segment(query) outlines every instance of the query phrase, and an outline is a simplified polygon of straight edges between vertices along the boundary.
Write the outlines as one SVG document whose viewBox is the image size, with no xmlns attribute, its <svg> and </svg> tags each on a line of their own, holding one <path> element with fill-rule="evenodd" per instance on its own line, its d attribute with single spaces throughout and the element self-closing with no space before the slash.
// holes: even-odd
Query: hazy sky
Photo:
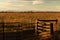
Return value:
<svg viewBox="0 0 60 40">
<path fill-rule="evenodd" d="M 0 0 L 0 11 L 60 11 L 60 0 Z"/>
</svg>

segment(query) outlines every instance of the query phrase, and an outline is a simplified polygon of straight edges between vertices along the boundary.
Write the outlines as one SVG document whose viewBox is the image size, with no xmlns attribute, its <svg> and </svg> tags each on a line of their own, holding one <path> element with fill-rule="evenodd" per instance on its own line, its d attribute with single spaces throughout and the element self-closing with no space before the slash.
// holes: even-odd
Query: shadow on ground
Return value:
<svg viewBox="0 0 60 40">
<path fill-rule="evenodd" d="M 0 40 L 40 40 L 40 38 L 39 38 L 35 35 L 34 30 L 29 30 L 21 32 L 16 32 L 4 33 L 4 37 L 2 32 L 1 34 L 0 32 Z M 59 36 L 55 35 L 57 34 L 59 33 L 57 33 L 55 34 L 50 38 L 46 39 L 43 40 L 59 40 Z"/>
</svg>

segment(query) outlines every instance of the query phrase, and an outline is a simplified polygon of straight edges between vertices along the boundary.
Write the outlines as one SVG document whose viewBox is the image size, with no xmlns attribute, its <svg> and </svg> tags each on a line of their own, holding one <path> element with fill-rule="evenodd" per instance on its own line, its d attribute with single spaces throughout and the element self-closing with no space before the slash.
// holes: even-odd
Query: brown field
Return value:
<svg viewBox="0 0 60 40">
<path fill-rule="evenodd" d="M 26 23 L 24 22 L 29 23 L 35 23 L 37 19 L 43 20 L 41 19 L 46 20 L 56 20 L 57 19 L 58 20 L 58 24 L 60 24 L 60 12 L 4 12 L 6 13 L 2 12 L 0 14 L 0 20 L 1 22 L 3 18 L 4 22 L 22 22 Z"/>
<path fill-rule="evenodd" d="M 18 12 L 14 13 L 16 12 L 10 12 L 12 13 L 6 12 L 8 13 L 0 13 L 0 19 L 4 19 L 5 22 L 13 21 L 12 22 L 16 21 L 20 22 L 21 21 L 30 21 L 31 20 L 32 21 L 38 19 L 53 19 L 51 20 L 56 19 L 58 19 L 59 23 L 60 21 L 59 22 L 60 18 L 60 13 L 58 12 Z"/>
</svg>

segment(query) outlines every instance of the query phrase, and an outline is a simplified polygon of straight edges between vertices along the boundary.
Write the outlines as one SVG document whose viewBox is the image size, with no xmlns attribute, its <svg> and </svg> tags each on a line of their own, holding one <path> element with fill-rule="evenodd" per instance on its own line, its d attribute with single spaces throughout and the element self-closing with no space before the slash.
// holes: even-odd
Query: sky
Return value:
<svg viewBox="0 0 60 40">
<path fill-rule="evenodd" d="M 60 0 L 0 0 L 0 11 L 60 11 Z"/>
</svg>

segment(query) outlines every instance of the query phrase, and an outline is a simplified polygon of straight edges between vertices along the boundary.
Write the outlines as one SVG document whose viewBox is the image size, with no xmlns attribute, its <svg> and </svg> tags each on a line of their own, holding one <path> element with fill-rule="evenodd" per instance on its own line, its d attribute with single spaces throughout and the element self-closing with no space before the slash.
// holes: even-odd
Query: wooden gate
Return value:
<svg viewBox="0 0 60 40">
<path fill-rule="evenodd" d="M 52 35 L 53 35 L 56 30 L 57 32 L 58 27 L 57 26 L 57 20 L 39 20 L 38 18 L 37 22 L 37 26 L 36 29 L 37 27 L 36 32 L 38 36 L 39 36 L 39 38 L 43 40 L 44 39 L 50 38 L 51 36 Z"/>
</svg>

